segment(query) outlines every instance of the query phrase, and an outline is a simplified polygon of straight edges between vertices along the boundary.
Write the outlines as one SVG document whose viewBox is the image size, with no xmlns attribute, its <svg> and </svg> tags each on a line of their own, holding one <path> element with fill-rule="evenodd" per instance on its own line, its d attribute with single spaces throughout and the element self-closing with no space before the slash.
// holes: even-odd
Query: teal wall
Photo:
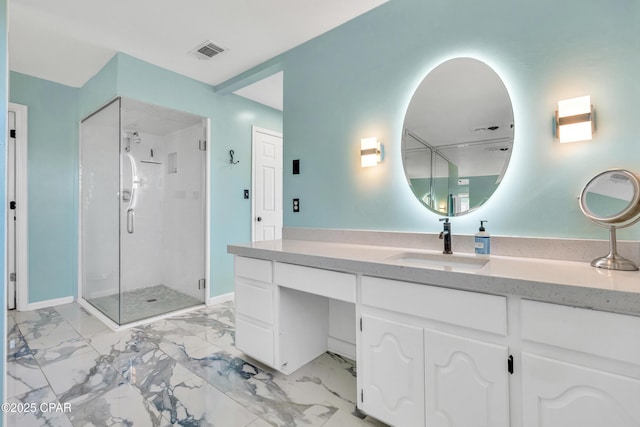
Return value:
<svg viewBox="0 0 640 427">
<path fill-rule="evenodd" d="M 251 125 L 282 132 L 282 113 L 238 96 L 216 94 L 213 87 L 157 67 L 124 54 L 117 54 L 105 67 L 81 88 L 74 88 L 17 73 L 10 74 L 10 98 L 12 102 L 27 105 L 29 109 L 29 140 L 28 163 L 29 197 L 29 303 L 73 295 L 77 297 L 78 234 L 78 132 L 80 120 L 116 96 L 122 96 L 207 117 L 211 119 L 211 141 L 209 148 L 211 167 L 210 196 L 211 206 L 211 297 L 233 291 L 233 269 L 232 256 L 226 253 L 226 244 L 246 242 L 251 240 L 250 200 L 243 199 L 243 190 L 251 187 Z M 232 166 L 227 162 L 230 148 L 235 151 L 239 164 Z"/>
<path fill-rule="evenodd" d="M 84 84 L 79 92 L 79 101 L 78 106 L 81 119 L 100 108 L 110 100 L 117 96 L 118 62 L 119 55 L 114 55 L 108 63 L 95 75 Z"/>
<path fill-rule="evenodd" d="M 233 267 L 232 256 L 227 253 L 227 244 L 244 243 L 251 241 L 251 202 L 243 198 L 243 190 L 251 188 L 251 125 L 282 132 L 282 112 L 232 94 L 226 95 L 215 94 L 213 87 L 187 78 L 124 54 L 118 54 L 118 95 L 211 118 L 211 143 L 209 149 L 211 168 L 210 194 L 211 224 L 211 250 L 210 255 L 212 296 L 233 292 Z M 241 162 L 235 165 L 229 165 L 229 149 L 235 150 L 235 159 Z"/>
<path fill-rule="evenodd" d="M 422 0 L 394 0 L 288 52 L 280 57 L 285 74 L 283 123 L 282 113 L 233 95 L 219 95 L 214 88 L 120 53 L 80 90 L 17 74 L 11 74 L 11 100 L 29 105 L 30 132 L 29 169 L 30 231 L 54 240 L 30 245 L 31 302 L 76 294 L 77 236 L 77 121 L 116 95 L 120 95 L 212 118 L 211 165 L 211 296 L 232 291 L 232 264 L 225 245 L 250 240 L 250 202 L 241 198 L 243 188 L 250 188 L 250 153 L 251 125 L 284 131 L 285 165 L 299 157 L 303 166 L 300 175 L 291 175 L 285 167 L 284 206 L 294 197 L 301 198 L 301 213 L 285 210 L 285 226 L 367 229 L 431 232 L 440 231 L 439 217 L 420 205 L 405 182 L 400 155 L 400 134 L 405 111 L 412 94 L 426 73 L 443 61 L 458 56 L 476 57 L 493 67 L 502 78 L 512 98 L 516 126 L 512 161 L 502 184 L 487 204 L 471 214 L 454 219 L 454 232 L 473 234 L 480 219 L 490 220 L 490 233 L 499 235 L 607 238 L 603 230 L 588 222 L 580 213 L 575 198 L 585 182 L 599 171 L 616 166 L 639 170 L 636 160 L 640 155 L 634 116 L 640 109 L 640 54 L 640 3 L 634 0 L 595 2 L 542 0 L 515 3 L 509 0 L 426 2 Z M 557 101 L 590 93 L 597 113 L 597 133 L 592 141 L 560 145 L 553 137 L 552 124 Z M 383 139 L 386 160 L 376 168 L 359 167 L 359 139 L 373 134 Z M 620 237 L 640 239 L 640 226 L 622 230 Z M 233 148 L 240 163 L 231 167 L 228 162 L 228 150 Z"/>
<path fill-rule="evenodd" d="M 0 0 L 0 100 L 0 113 L 5 120 L 0 120 L 0 135 L 7 135 L 7 107 L 8 93 L 7 95 L 8 81 L 7 46 L 7 4 L 6 0 Z M 6 291 L 2 291 L 0 297 L 0 330 L 3 338 L 0 344 L 0 366 L 3 374 L 0 380 L 0 401 L 4 402 L 4 396 L 6 364 L 6 341 L 7 331 L 6 318 L 7 314 L 6 303 Z M 6 138 L 0 138 L 0 153 L 4 153 L 0 162 L 0 200 L 6 200 Z M 5 259 L 6 235 L 4 226 L 0 228 L 0 259 Z M 6 280 L 5 262 L 0 262 L 0 275 L 4 285 L 2 289 L 7 289 Z M 0 218 L 6 218 L 6 204 L 2 203 L 0 207 Z M 3 417 L 0 415 L 0 427 L 3 423 Z"/>
<path fill-rule="evenodd" d="M 28 204 L 29 302 L 41 301 L 75 295 L 77 287 L 77 249 L 78 235 L 77 228 L 78 208 L 77 201 L 78 173 L 78 89 L 25 75 L 10 72 L 10 101 L 28 106 Z"/>
<path fill-rule="evenodd" d="M 303 208 L 299 214 L 285 209 L 285 226 L 434 232 L 440 230 L 439 218 L 416 201 L 404 178 L 400 152 L 400 139 L 404 115 L 412 94 L 424 76 L 444 60 L 459 56 L 474 57 L 487 63 L 501 76 L 510 94 L 515 116 L 515 141 L 511 163 L 504 180 L 490 201 L 477 211 L 453 220 L 453 232 L 474 234 L 480 219 L 489 220 L 490 232 L 498 235 L 607 238 L 606 232 L 587 221 L 580 212 L 575 197 L 590 178 L 604 169 L 619 167 L 640 171 L 640 155 L 635 116 L 640 109 L 640 2 L 633 0 L 614 0 L 610 2 L 559 1 L 461 0 L 455 1 L 393 0 L 283 55 L 285 75 L 284 98 L 285 164 L 298 157 L 305 166 L 302 175 L 285 175 L 285 202 L 299 196 Z M 552 122 L 558 100 L 590 94 L 597 114 L 597 133 L 592 141 L 560 145 L 553 137 Z M 376 168 L 359 168 L 359 138 L 377 135 L 385 146 L 385 161 Z M 640 239 L 640 226 L 620 231 L 620 238 Z"/>
</svg>

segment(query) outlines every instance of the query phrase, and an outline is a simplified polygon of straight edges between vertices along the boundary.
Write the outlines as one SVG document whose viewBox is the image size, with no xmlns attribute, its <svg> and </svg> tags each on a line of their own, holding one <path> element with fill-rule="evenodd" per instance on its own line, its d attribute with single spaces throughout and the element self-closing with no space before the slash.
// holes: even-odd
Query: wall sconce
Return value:
<svg viewBox="0 0 640 427">
<path fill-rule="evenodd" d="M 377 139 L 377 137 L 370 137 L 361 139 L 361 167 L 370 167 L 375 166 L 382 161 L 382 157 L 381 153 L 382 151 L 381 143 Z"/>
<path fill-rule="evenodd" d="M 584 96 L 558 102 L 558 109 L 556 112 L 556 136 L 561 143 L 588 140 L 592 140 L 592 134 L 595 129 L 594 122 L 593 107 L 590 100 L 590 96 Z"/>
</svg>

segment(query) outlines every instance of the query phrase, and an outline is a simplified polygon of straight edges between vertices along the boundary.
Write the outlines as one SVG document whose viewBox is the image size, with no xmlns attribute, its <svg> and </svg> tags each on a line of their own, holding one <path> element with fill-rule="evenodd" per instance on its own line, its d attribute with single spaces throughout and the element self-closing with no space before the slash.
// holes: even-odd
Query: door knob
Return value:
<svg viewBox="0 0 640 427">
<path fill-rule="evenodd" d="M 257 221 L 260 222 L 262 221 L 262 218 L 261 217 L 257 217 Z"/>
</svg>

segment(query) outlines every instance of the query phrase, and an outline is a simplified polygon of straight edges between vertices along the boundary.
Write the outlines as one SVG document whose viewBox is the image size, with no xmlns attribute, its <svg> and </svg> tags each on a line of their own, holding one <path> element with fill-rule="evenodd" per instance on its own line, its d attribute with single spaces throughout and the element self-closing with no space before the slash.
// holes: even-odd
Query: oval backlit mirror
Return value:
<svg viewBox="0 0 640 427">
<path fill-rule="evenodd" d="M 637 223 L 640 219 L 640 177 L 632 172 L 622 169 L 612 169 L 601 173 L 592 178 L 584 187 L 579 197 L 580 208 L 587 218 L 599 225 L 610 229 L 610 250 L 607 256 L 594 259 L 591 264 L 595 267 L 616 270 L 638 270 L 637 266 L 631 261 L 617 254 L 616 229 L 627 227 Z"/>
<path fill-rule="evenodd" d="M 448 216 L 458 216 L 474 210 L 487 201 L 498 187 L 509 163 L 514 139 L 513 109 L 509 95 L 502 81 L 493 69 L 481 61 L 471 58 L 455 58 L 440 64 L 427 75 L 416 90 L 410 102 L 404 120 L 401 150 L 404 170 L 408 183 L 417 199 L 426 207 L 436 213 Z"/>
</svg>

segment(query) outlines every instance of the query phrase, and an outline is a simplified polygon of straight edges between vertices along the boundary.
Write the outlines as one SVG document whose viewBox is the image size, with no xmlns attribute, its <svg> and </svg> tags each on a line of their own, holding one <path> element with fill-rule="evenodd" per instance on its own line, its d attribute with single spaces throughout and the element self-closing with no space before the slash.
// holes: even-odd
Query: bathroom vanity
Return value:
<svg viewBox="0 0 640 427">
<path fill-rule="evenodd" d="M 590 267 L 588 263 L 494 256 L 481 262 L 472 255 L 458 255 L 444 259 L 439 252 L 364 245 L 291 240 L 279 240 L 227 247 L 235 256 L 236 345 L 242 352 L 287 375 L 328 350 L 357 359 L 357 405 L 360 410 L 391 425 L 402 426 L 587 426 L 640 426 L 640 277 L 637 273 L 604 271 Z"/>
</svg>

